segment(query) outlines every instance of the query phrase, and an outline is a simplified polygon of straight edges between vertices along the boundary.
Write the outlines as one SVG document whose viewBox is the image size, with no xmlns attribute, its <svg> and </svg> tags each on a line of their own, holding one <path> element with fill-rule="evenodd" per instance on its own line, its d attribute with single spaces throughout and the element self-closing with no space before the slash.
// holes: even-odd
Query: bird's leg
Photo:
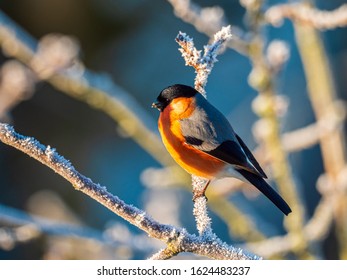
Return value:
<svg viewBox="0 0 347 280">
<path fill-rule="evenodd" d="M 193 201 L 194 203 L 196 199 L 203 196 L 206 198 L 207 201 L 207 198 L 205 194 L 206 190 L 209 185 L 211 181 L 212 180 L 208 180 L 205 185 L 201 188 L 194 188 L 193 191 Z"/>
</svg>

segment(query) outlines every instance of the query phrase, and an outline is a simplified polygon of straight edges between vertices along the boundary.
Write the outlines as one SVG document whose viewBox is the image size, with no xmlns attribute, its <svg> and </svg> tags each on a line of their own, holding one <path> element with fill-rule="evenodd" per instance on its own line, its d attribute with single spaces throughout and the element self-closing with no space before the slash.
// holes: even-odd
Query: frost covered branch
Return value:
<svg viewBox="0 0 347 280">
<path fill-rule="evenodd" d="M 215 62 L 217 62 L 217 56 L 219 51 L 223 48 L 225 44 L 232 36 L 230 26 L 223 27 L 223 28 L 214 35 L 214 39 L 212 43 L 204 46 L 204 55 L 201 54 L 201 50 L 197 50 L 194 45 L 193 39 L 186 34 L 181 32 L 176 36 L 176 41 L 180 46 L 179 50 L 187 65 L 193 67 L 196 73 L 195 84 L 194 82 L 195 89 L 199 92 L 206 98 L 205 86 L 206 86 L 208 77 L 212 70 Z M 207 203 L 207 199 L 205 195 L 205 191 L 209 183 L 209 181 L 194 175 L 192 175 L 192 182 L 194 206 L 193 214 L 194 214 L 198 231 L 200 236 L 211 239 L 215 239 L 216 237 L 212 231 L 211 220 L 208 214 Z"/>
<path fill-rule="evenodd" d="M 108 192 L 106 187 L 94 183 L 90 178 L 86 177 L 77 171 L 69 161 L 59 154 L 52 148 L 39 143 L 36 139 L 18 134 L 9 124 L 0 123 L 0 141 L 25 153 L 53 170 L 73 185 L 75 189 L 84 193 L 92 198 L 116 214 L 145 232 L 151 237 L 158 239 L 166 243 L 173 255 L 183 252 L 190 252 L 212 258 L 221 259 L 258 259 L 257 256 L 244 253 L 240 250 L 226 244 L 216 237 L 212 239 L 204 236 L 196 236 L 188 233 L 185 229 L 179 228 L 169 225 L 161 224 L 154 220 L 143 211 L 131 205 L 129 205 L 116 196 Z"/>
<path fill-rule="evenodd" d="M 209 237 L 213 236 L 213 233 L 211 225 L 211 220 L 208 214 L 207 199 L 204 192 L 209 183 L 209 181 L 194 175 L 192 175 L 192 179 L 193 199 L 194 203 L 193 214 L 195 218 L 197 228 L 200 236 L 205 236 Z"/>
<path fill-rule="evenodd" d="M 184 21 L 194 25 L 197 30 L 207 35 L 212 38 L 216 32 L 218 32 L 222 27 L 227 25 L 226 23 L 227 21 L 224 15 L 224 10 L 220 7 L 216 6 L 203 8 L 197 4 L 190 0 L 167 0 L 173 7 L 175 15 L 180 18 Z M 229 40 L 226 44 L 230 47 L 243 54 L 248 53 L 248 43 L 242 40 L 238 34 L 243 33 L 237 27 L 233 27 L 233 40 Z"/>
<path fill-rule="evenodd" d="M 84 241 L 88 240 L 101 245 L 114 248 L 121 246 L 125 246 L 134 250 L 147 253 L 159 247 L 144 241 L 145 236 L 143 235 L 132 236 L 127 237 L 123 230 L 121 239 L 117 235 L 117 227 L 109 228 L 103 232 L 84 226 L 75 224 L 59 222 L 48 218 L 44 218 L 37 215 L 29 214 L 20 210 L 16 209 L 0 204 L 0 221 L 2 226 L 6 225 L 10 225 L 10 227 L 0 229 L 0 248 L 7 250 L 11 249 L 18 243 L 23 243 L 39 237 L 45 234 L 52 236 L 79 239 Z"/>
<path fill-rule="evenodd" d="M 275 26 L 280 26 L 283 22 L 284 18 L 288 18 L 292 20 L 312 26 L 317 29 L 334 29 L 334 28 L 347 26 L 347 4 L 345 4 L 336 9 L 332 11 L 322 11 L 308 5 L 301 3 L 295 3 L 291 4 L 285 4 L 274 6 L 268 9 L 265 15 L 266 20 Z"/>
<path fill-rule="evenodd" d="M 54 148 L 40 144 L 38 141 L 31 137 L 22 136 L 14 131 L 13 127 L 0 123 L 0 140 L 4 143 L 13 147 L 27 154 L 53 170 L 72 184 L 76 190 L 79 190 L 93 198 L 112 211 L 133 224 L 146 231 L 149 235 L 159 239 L 165 239 L 159 230 L 159 228 L 164 232 L 170 232 L 173 228 L 170 226 L 165 226 L 161 227 L 157 224 L 142 211 L 132 206 L 127 205 L 117 197 L 109 193 L 106 188 L 92 182 L 90 178 L 88 178 L 81 174 L 74 168 L 70 162 L 56 152 Z"/>
<path fill-rule="evenodd" d="M 64 236 L 77 236 L 81 238 L 88 238 L 100 241 L 103 239 L 102 234 L 95 231 L 91 229 L 83 228 L 79 226 L 71 224 L 58 223 L 46 218 L 39 217 L 35 215 L 30 215 L 25 212 L 0 204 L 0 220 L 2 224 L 7 223 L 16 226 L 30 226 L 30 230 L 27 232 L 35 232 L 37 237 L 43 233 L 47 233 L 55 235 Z"/>
<path fill-rule="evenodd" d="M 224 27 L 214 35 L 214 39 L 212 43 L 204 46 L 204 55 L 201 54 L 201 50 L 197 50 L 194 45 L 193 39 L 186 34 L 181 32 L 180 31 L 176 38 L 176 42 L 181 46 L 180 51 L 186 63 L 186 65 L 191 66 L 195 69 L 196 74 L 195 83 L 195 89 L 204 95 L 206 94 L 205 89 L 204 89 L 207 83 L 207 79 L 212 70 L 214 63 L 218 61 L 216 57 L 217 57 L 219 51 L 224 47 L 224 43 L 231 38 L 231 30 L 230 26 L 226 26 L 228 27 Z"/>
</svg>

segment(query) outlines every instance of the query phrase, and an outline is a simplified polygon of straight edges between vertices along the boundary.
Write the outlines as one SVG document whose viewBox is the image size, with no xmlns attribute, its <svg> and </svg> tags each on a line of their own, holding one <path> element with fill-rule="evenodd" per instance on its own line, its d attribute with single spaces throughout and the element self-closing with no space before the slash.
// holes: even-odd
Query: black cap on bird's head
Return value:
<svg viewBox="0 0 347 280">
<path fill-rule="evenodd" d="M 180 84 L 176 84 L 171 86 L 170 86 L 162 90 L 156 100 L 152 105 L 153 108 L 157 108 L 158 110 L 162 112 L 170 102 L 176 98 L 183 97 L 187 97 L 187 98 L 195 96 L 198 92 L 193 88 L 189 86 Z"/>
</svg>

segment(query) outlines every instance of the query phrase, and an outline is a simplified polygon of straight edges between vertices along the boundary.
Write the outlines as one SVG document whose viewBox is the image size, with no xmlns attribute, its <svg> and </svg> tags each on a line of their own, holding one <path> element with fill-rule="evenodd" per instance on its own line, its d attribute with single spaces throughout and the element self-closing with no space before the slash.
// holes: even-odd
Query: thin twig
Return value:
<svg viewBox="0 0 347 280">
<path fill-rule="evenodd" d="M 268 9 L 265 15 L 266 20 L 275 26 L 280 26 L 283 22 L 284 18 L 288 18 L 295 22 L 302 24 L 308 25 L 320 30 L 333 29 L 339 27 L 343 27 L 347 26 L 347 4 L 342 5 L 338 8 L 334 10 L 330 11 L 323 11 L 315 8 L 304 3 L 294 3 L 292 4 L 283 4 L 272 7 Z"/>
<path fill-rule="evenodd" d="M 175 15 L 182 20 L 191 24 L 196 27 L 197 30 L 208 35 L 211 39 L 223 26 L 226 26 L 226 19 L 224 15 L 224 10 L 220 7 L 216 6 L 204 8 L 201 7 L 197 4 L 190 0 L 167 0 L 172 6 L 174 10 Z M 248 42 L 244 41 L 238 34 L 242 34 L 242 31 L 238 27 L 233 26 L 233 40 L 230 40 L 225 44 L 229 47 L 234 49 L 240 53 L 244 55 L 248 53 Z"/>
<path fill-rule="evenodd" d="M 147 259 L 152 260 L 166 260 L 171 258 L 177 255 L 179 253 L 174 251 L 171 248 L 167 247 L 165 248 L 160 250 L 156 253 L 152 255 L 152 256 Z"/>
<path fill-rule="evenodd" d="M 113 237 L 113 235 L 84 226 L 54 221 L 50 219 L 40 217 L 36 215 L 30 215 L 23 211 L 0 204 L 0 220 L 2 225 L 7 224 L 12 226 L 16 226 L 19 232 L 24 234 L 9 235 L 5 240 L 0 237 L 0 247 L 6 246 L 6 244 L 11 244 L 11 249 L 17 242 L 27 242 L 31 239 L 36 238 L 44 234 L 63 237 L 71 237 L 79 239 L 87 239 L 109 247 L 113 247 L 126 246 L 131 249 L 142 252 L 148 252 L 158 248 L 148 242 L 143 242 L 145 235 L 131 236 L 127 239 L 117 239 Z"/>
<path fill-rule="evenodd" d="M 196 74 L 195 83 L 195 89 L 206 97 L 205 86 L 206 86 L 208 77 L 211 72 L 215 62 L 217 62 L 217 58 L 218 53 L 222 48 L 227 41 L 231 38 L 231 31 L 230 26 L 226 26 L 228 27 L 224 27 L 214 35 L 214 39 L 212 43 L 205 46 L 203 55 L 201 54 L 201 50 L 199 51 L 195 48 L 194 44 L 193 39 L 188 36 L 184 33 L 180 32 L 176 38 L 176 42 L 182 47 L 179 49 L 182 54 L 183 58 L 185 59 L 186 65 L 191 66 L 195 69 Z"/>
<path fill-rule="evenodd" d="M 205 46 L 203 55 L 195 48 L 193 39 L 180 31 L 176 38 L 176 42 L 180 45 L 180 51 L 187 65 L 193 67 L 196 73 L 195 84 L 195 89 L 199 92 L 206 98 L 205 87 L 207 83 L 208 77 L 211 72 L 215 62 L 217 62 L 217 55 L 220 50 L 231 37 L 231 33 L 230 26 L 224 27 L 214 35 L 214 39 L 212 43 Z M 209 238 L 215 238 L 211 226 L 211 222 L 207 208 L 207 199 L 205 195 L 205 191 L 209 181 L 197 176 L 192 175 L 192 183 L 194 202 L 194 211 L 193 211 L 200 236 L 205 236 Z"/>
</svg>

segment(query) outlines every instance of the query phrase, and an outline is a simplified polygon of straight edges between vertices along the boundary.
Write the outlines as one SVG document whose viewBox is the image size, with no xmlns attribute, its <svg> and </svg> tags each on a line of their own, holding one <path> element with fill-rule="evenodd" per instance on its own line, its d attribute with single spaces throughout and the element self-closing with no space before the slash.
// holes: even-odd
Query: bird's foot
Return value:
<svg viewBox="0 0 347 280">
<path fill-rule="evenodd" d="M 194 188 L 193 191 L 193 196 L 192 201 L 195 202 L 196 200 L 197 199 L 201 197 L 205 197 L 206 201 L 208 200 L 208 199 L 205 194 L 206 190 L 210 183 L 210 179 L 205 185 L 203 188 Z"/>
</svg>

